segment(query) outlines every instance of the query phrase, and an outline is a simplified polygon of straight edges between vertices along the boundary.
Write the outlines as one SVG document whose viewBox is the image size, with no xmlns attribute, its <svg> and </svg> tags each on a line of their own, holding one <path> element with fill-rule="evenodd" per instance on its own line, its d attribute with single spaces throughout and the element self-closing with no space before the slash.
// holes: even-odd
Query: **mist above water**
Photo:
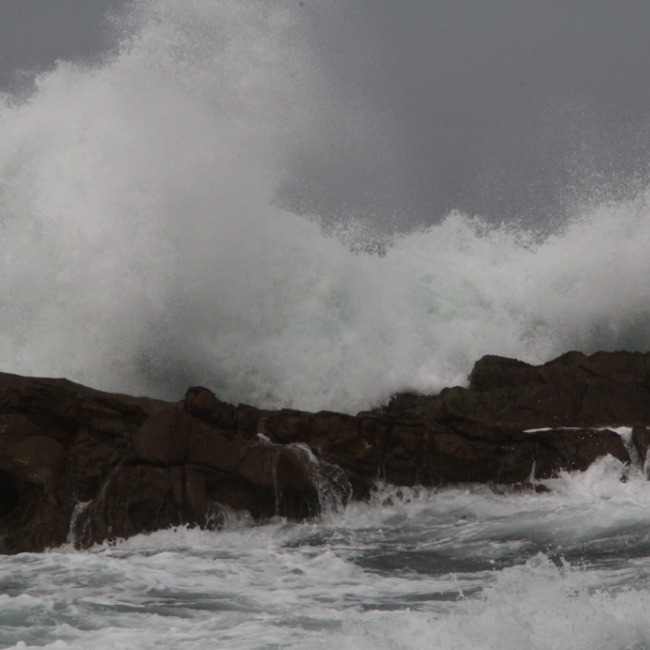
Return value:
<svg viewBox="0 0 650 650">
<path fill-rule="evenodd" d="M 26 97 L 4 96 L 0 105 L 0 369 L 7 372 L 65 377 L 103 389 L 179 399 L 189 384 L 209 385 L 222 399 L 259 405 L 354 411 L 379 403 L 400 389 L 432 391 L 465 381 L 474 361 L 487 352 L 540 362 L 570 349 L 649 349 L 650 194 L 641 180 L 615 200 L 604 196 L 574 202 L 561 221 L 538 228 L 502 225 L 453 210 L 435 225 L 406 227 L 408 219 L 389 230 L 369 213 L 333 219 L 299 207 L 286 196 L 295 163 L 326 147 L 334 123 L 342 128 L 338 137 L 366 141 L 375 133 L 392 152 L 393 135 L 384 132 L 381 111 L 359 111 L 337 92 L 310 42 L 307 24 L 293 4 L 161 0 L 134 3 L 116 25 L 122 37 L 118 48 L 93 65 L 62 63 L 37 78 L 35 91 Z"/>
</svg>

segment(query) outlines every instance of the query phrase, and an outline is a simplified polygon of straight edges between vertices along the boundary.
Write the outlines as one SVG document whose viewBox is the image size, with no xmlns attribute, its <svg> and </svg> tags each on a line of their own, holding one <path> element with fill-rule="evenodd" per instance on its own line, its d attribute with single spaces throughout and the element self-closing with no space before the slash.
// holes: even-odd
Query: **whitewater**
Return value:
<svg viewBox="0 0 650 650">
<path fill-rule="evenodd" d="M 465 385 L 473 363 L 484 354 L 501 354 L 537 364 L 569 350 L 650 350 L 650 190 L 643 185 L 626 201 L 576 201 L 564 220 L 534 230 L 455 212 L 437 224 L 408 231 L 379 231 L 370 215 L 342 222 L 289 210 L 280 191 L 300 154 L 327 146 L 328 138 L 380 137 L 382 117 L 338 94 L 309 45 L 309 32 L 294 4 L 196 0 L 139 0 L 112 19 L 118 45 L 97 60 L 83 63 L 60 61 L 52 70 L 38 73 L 22 92 L 0 96 L 0 371 L 39 376 L 63 376 L 99 389 L 179 400 L 189 385 L 207 385 L 223 400 L 265 407 L 354 412 L 381 404 L 397 391 L 437 392 L 445 386 Z M 0 558 L 0 643 L 1 647 L 90 648 L 650 648 L 650 487 L 642 475 L 605 458 L 588 471 L 544 482 L 548 492 L 498 492 L 479 485 L 423 491 L 379 485 L 373 498 L 300 525 L 277 519 L 258 526 L 237 512 L 221 531 L 172 530 L 76 552 L 71 545 L 44 553 Z"/>
<path fill-rule="evenodd" d="M 13 648 L 46 648 L 141 649 L 148 648 L 227 649 L 315 648 L 378 649 L 482 648 L 517 649 L 641 649 L 650 647 L 650 514 L 650 491 L 646 479 L 606 457 L 583 474 L 565 475 L 543 483 L 551 491 L 542 493 L 495 492 L 484 486 L 425 490 L 380 486 L 370 503 L 355 503 L 314 523 L 294 524 L 279 520 L 256 526 L 244 516 L 234 514 L 225 528 L 217 532 L 181 529 L 164 531 L 81 552 L 66 547 L 43 553 L 0 558 L 0 644 Z"/>
</svg>

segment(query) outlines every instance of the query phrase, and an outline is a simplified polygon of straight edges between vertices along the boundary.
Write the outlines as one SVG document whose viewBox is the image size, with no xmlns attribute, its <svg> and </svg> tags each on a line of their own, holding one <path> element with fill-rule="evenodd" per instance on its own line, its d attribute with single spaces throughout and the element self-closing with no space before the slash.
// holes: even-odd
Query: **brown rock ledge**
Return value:
<svg viewBox="0 0 650 650">
<path fill-rule="evenodd" d="M 0 553 L 39 551 L 71 541 L 80 546 L 182 524 L 217 527 L 231 511 L 247 510 L 256 520 L 277 515 L 299 520 L 319 515 L 323 508 L 367 496 L 378 478 L 399 485 L 435 486 L 465 482 L 524 483 L 553 476 L 562 470 L 583 470 L 606 453 L 629 463 L 631 458 L 620 436 L 606 427 L 632 427 L 633 459 L 644 463 L 650 443 L 650 354 L 621 352 L 590 355 L 571 352 L 540 367 L 489 355 L 476 362 L 468 388 L 447 388 L 436 396 L 400 394 L 385 407 L 353 416 L 334 412 L 309 413 L 292 410 L 265 411 L 241 404 L 236 406 L 222 402 L 206 388 L 191 387 L 182 401 L 176 403 L 104 393 L 61 379 L 36 379 L 0 373 Z"/>
</svg>

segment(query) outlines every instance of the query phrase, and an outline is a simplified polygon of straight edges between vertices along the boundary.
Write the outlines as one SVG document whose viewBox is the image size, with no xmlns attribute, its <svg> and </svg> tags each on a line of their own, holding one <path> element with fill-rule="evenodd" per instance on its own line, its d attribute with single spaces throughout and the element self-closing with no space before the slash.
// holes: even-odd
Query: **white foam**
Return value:
<svg viewBox="0 0 650 650">
<path fill-rule="evenodd" d="M 497 493 L 484 486 L 431 490 L 382 487 L 369 504 L 355 503 L 339 514 L 331 513 L 320 523 L 292 524 L 280 521 L 259 527 L 241 518 L 220 532 L 180 529 L 139 536 L 114 545 L 105 544 L 81 553 L 67 547 L 53 552 L 0 558 L 0 577 L 6 594 L 0 597 L 0 643 L 5 647 L 25 647 L 117 648 L 330 648 L 545 648 L 644 648 L 650 641 L 647 541 L 650 486 L 638 473 L 621 482 L 623 466 L 607 458 L 584 473 L 567 474 L 549 483 L 551 493 Z"/>
<path fill-rule="evenodd" d="M 647 592 L 631 591 L 611 593 L 606 590 L 590 589 L 592 576 L 557 566 L 540 554 L 522 566 L 506 570 L 499 575 L 494 585 L 486 590 L 482 600 L 469 602 L 452 616 L 444 617 L 404 612 L 388 617 L 375 616 L 373 620 L 348 622 L 344 633 L 336 642 L 340 647 L 354 649 L 377 648 L 419 649 L 436 647 L 455 649 L 554 649 L 559 647 L 580 649 L 643 648 L 650 642 L 650 625 L 644 612 L 650 603 Z"/>
</svg>

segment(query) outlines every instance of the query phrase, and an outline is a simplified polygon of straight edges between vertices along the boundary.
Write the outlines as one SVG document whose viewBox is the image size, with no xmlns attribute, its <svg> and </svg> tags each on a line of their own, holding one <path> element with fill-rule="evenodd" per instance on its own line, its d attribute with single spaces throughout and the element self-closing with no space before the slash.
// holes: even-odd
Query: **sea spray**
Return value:
<svg viewBox="0 0 650 650">
<path fill-rule="evenodd" d="M 279 515 L 284 497 L 283 492 L 278 485 L 278 464 L 283 456 L 292 455 L 297 466 L 302 466 L 306 476 L 317 494 L 317 503 L 311 504 L 309 509 L 313 518 L 339 513 L 352 497 L 352 488 L 346 473 L 338 466 L 317 458 L 310 447 L 305 443 L 275 444 L 263 433 L 258 433 L 256 439 L 274 450 L 274 454 L 270 471 L 273 477 L 275 505 L 275 516 Z"/>
<path fill-rule="evenodd" d="M 311 480 L 318 493 L 319 511 L 320 516 L 339 513 L 351 499 L 353 492 L 348 476 L 338 465 L 328 463 L 316 457 L 311 448 L 306 443 L 293 443 L 285 446 L 300 456 L 310 469 Z"/>
<path fill-rule="evenodd" d="M 347 106 L 328 90 L 297 13 L 289 4 L 165 0 L 132 4 L 121 24 L 121 45 L 95 65 L 60 64 L 37 79 L 35 91 L 25 99 L 5 96 L 0 103 L 0 366 L 5 372 L 65 377 L 103 389 L 179 399 L 189 384 L 209 386 L 224 400 L 270 407 L 355 411 L 375 405 L 399 390 L 434 392 L 445 386 L 465 383 L 474 361 L 488 352 L 540 363 L 569 349 L 648 349 L 650 345 L 650 256 L 649 193 L 641 188 L 633 200 L 585 207 L 555 232 L 543 234 L 488 226 L 478 218 L 453 212 L 440 224 L 410 233 L 383 234 L 379 248 L 359 237 L 358 222 L 333 230 L 318 216 L 293 214 L 280 207 L 276 198 L 292 154 L 321 147 L 324 121 Z"/>
</svg>

